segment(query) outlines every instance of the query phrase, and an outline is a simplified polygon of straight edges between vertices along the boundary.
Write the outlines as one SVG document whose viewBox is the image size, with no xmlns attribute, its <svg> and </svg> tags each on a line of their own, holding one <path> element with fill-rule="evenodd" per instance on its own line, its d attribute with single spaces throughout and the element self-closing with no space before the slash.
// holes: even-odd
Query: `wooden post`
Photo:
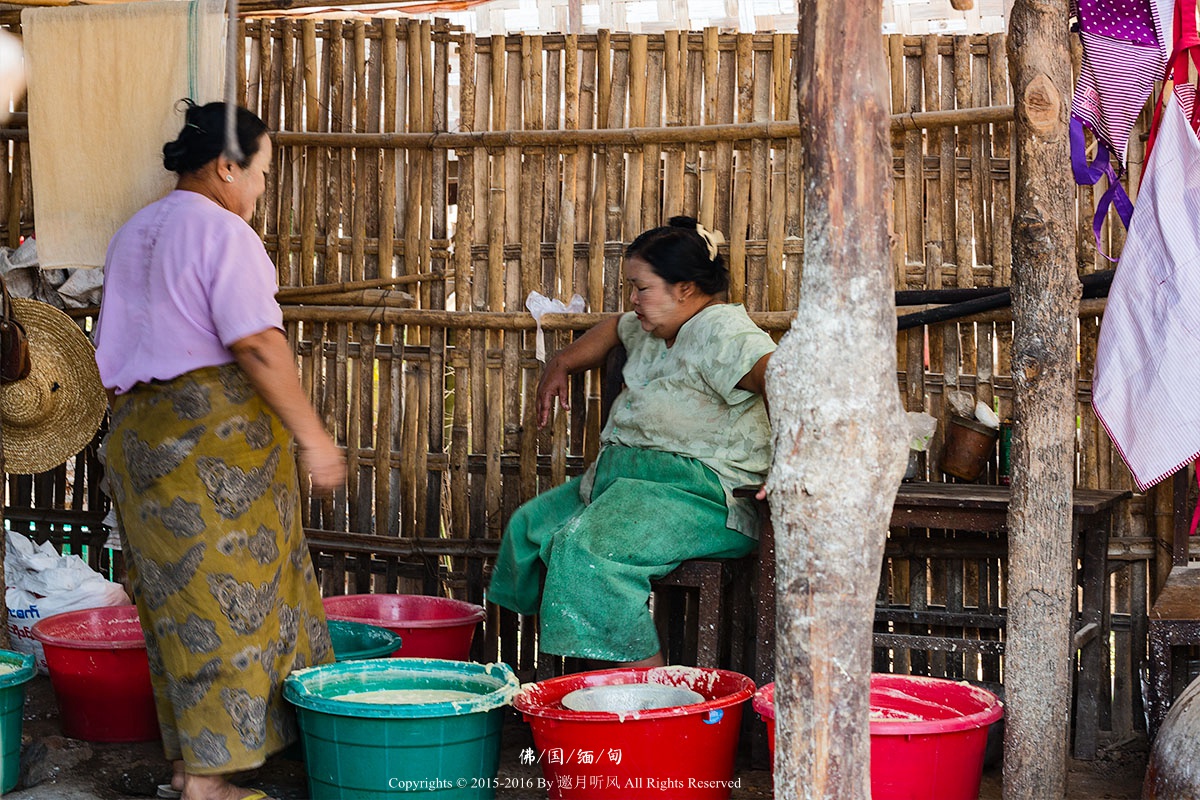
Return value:
<svg viewBox="0 0 1200 800">
<path fill-rule="evenodd" d="M 852 0 L 802 0 L 799 7 L 798 92 L 805 189 L 804 222 L 804 282 L 794 323 L 771 362 L 766 383 L 775 433 L 775 459 L 768 482 L 777 545 L 776 750 L 776 797 L 857 799 L 869 797 L 869 680 L 874 596 L 893 502 L 905 467 L 908 436 L 896 386 L 896 339 L 887 216 L 892 193 L 887 72 L 880 41 L 881 7 L 879 0 L 863 5 Z"/>
<path fill-rule="evenodd" d="M 1082 290 L 1076 272 L 1074 189 L 1069 169 L 1068 119 L 1071 75 L 1068 41 L 1066 0 L 1016 0 L 1011 17 L 1007 47 L 1016 110 L 1012 289 L 1015 326 L 1012 359 L 1015 423 L 1012 453 L 1012 500 L 1009 512 L 1009 609 L 1005 677 L 1007 706 L 1003 798 L 1041 800 L 1064 797 L 1067 786 L 1067 750 L 1071 701 L 1070 648 L 1075 586 L 1071 508 L 1074 467 L 1077 313 Z"/>
</svg>

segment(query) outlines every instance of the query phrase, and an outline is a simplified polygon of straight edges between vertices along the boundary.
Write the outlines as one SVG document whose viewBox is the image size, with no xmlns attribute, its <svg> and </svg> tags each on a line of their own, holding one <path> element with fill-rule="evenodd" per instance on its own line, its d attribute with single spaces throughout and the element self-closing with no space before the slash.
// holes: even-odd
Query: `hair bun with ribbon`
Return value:
<svg viewBox="0 0 1200 800">
<path fill-rule="evenodd" d="M 718 256 L 718 249 L 720 245 L 725 243 L 725 238 L 720 231 L 710 231 L 704 227 L 701 223 L 696 222 L 695 230 L 700 237 L 705 241 L 707 248 L 710 261 L 715 261 Z"/>
</svg>

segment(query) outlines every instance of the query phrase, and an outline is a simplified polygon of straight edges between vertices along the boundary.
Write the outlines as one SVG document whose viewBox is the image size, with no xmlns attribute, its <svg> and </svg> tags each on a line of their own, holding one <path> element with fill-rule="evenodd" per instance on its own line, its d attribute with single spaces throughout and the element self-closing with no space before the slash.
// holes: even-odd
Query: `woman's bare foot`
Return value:
<svg viewBox="0 0 1200 800">
<path fill-rule="evenodd" d="M 658 667 L 665 666 L 666 662 L 662 652 L 660 651 L 648 657 L 640 660 L 630 662 L 626 662 L 618 665 L 624 667 Z"/>
<path fill-rule="evenodd" d="M 184 787 L 185 775 L 185 766 L 183 760 L 179 759 L 172 762 L 173 774 L 170 782 L 170 786 L 174 791 L 182 792 Z"/>
<path fill-rule="evenodd" d="M 249 797 L 264 798 L 262 793 L 234 785 L 227 780 L 225 776 L 197 775 L 185 774 L 184 787 L 181 800 L 244 800 Z"/>
</svg>

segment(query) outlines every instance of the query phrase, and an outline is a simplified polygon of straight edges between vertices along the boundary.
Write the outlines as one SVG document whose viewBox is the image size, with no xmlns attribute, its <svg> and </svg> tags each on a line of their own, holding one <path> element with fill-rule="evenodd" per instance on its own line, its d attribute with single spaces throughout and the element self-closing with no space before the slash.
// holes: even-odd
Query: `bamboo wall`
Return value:
<svg viewBox="0 0 1200 800">
<path fill-rule="evenodd" d="M 517 505 L 579 471 L 597 449 L 599 383 L 594 374 L 575 379 L 570 410 L 541 432 L 533 424 L 533 400 L 541 365 L 534 358 L 535 332 L 523 305 L 530 290 L 566 300 L 577 291 L 591 312 L 547 325 L 547 349 L 554 351 L 603 313 L 621 310 L 621 250 L 637 233 L 676 214 L 691 214 L 727 235 L 732 292 L 771 331 L 782 334 L 801 289 L 803 195 L 795 114 L 793 35 L 693 33 L 476 37 L 424 22 L 284 19 L 245 20 L 244 101 L 279 132 L 266 197 L 254 222 L 278 266 L 289 336 L 297 352 L 304 386 L 348 455 L 350 483 L 333 498 L 309 498 L 304 509 L 325 592 L 438 592 L 481 603 L 491 560 L 505 522 Z M 891 73 L 895 191 L 889 211 L 896 238 L 892 264 L 897 289 L 1006 286 L 1010 280 L 1011 116 L 1003 35 L 884 37 Z M 907 407 L 946 420 L 945 392 L 962 389 L 1011 415 L 1011 322 L 1005 311 L 912 331 L 898 337 L 898 389 Z M 1164 487 L 1125 506 L 1114 546 L 1115 671 L 1120 689 L 1113 727 L 1136 725 L 1135 673 L 1143 651 L 1147 564 L 1170 521 L 1170 488 Z M 885 566 L 880 603 L 909 604 L 918 585 L 929 605 L 1004 606 L 1002 563 L 993 559 L 956 565 L 891 559 Z M 1078 485 L 1131 488 L 1133 483 L 1090 412 L 1089 382 L 1101 304 L 1092 302 L 1080 320 Z M 19 133 L 10 131 L 8 164 L 0 166 L 0 211 L 10 243 L 32 227 L 26 145 Z M 474 655 L 528 668 L 535 650 L 530 624 L 492 611 Z M 1091 242 L 1091 190 L 1080 190 L 1080 274 L 1108 267 Z M 921 467 L 938 480 L 939 433 Z M 942 669 L 971 675 L 980 665 L 959 661 Z M 1106 247 L 1119 251 L 1120 231 L 1105 228 Z M 939 121 L 937 112 L 990 109 Z M 983 668 L 999 676 L 999 661 Z"/>
</svg>

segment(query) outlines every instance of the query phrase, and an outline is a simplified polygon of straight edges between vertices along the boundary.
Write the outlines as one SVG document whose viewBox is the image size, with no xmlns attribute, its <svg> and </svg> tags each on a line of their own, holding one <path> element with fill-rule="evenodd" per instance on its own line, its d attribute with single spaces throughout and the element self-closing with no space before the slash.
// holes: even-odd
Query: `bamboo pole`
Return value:
<svg viewBox="0 0 1200 800">
<path fill-rule="evenodd" d="M 623 189 L 629 184 L 625 172 L 626 162 L 624 148 L 607 148 L 605 158 L 605 192 L 603 196 L 604 224 L 604 242 L 623 242 L 621 203 L 623 199 Z M 604 125 L 614 128 L 624 128 L 626 124 L 625 114 L 630 83 L 629 66 L 629 51 L 625 49 L 613 49 L 608 99 L 610 105 Z M 605 245 L 604 252 L 605 256 L 602 276 L 604 289 L 604 309 L 618 309 L 621 305 L 621 299 L 618 295 L 621 272 L 621 255 Z M 603 98 L 605 84 L 601 84 L 601 94 Z"/>
<path fill-rule="evenodd" d="M 519 427 L 507 423 L 521 419 L 522 394 L 520 390 L 521 376 L 521 334 L 503 334 L 501 373 L 504 387 L 504 428 L 503 445 L 505 453 L 519 450 Z M 509 147 L 503 172 L 506 197 L 503 225 L 505 242 L 521 242 L 520 198 L 522 173 L 521 154 L 519 149 Z M 520 129 L 523 123 L 521 53 L 517 50 L 506 51 L 506 101 L 502 122 L 506 129 L 513 130 Z M 505 247 L 503 298 L 503 308 L 514 310 L 523 308 L 526 295 L 521 284 L 520 246 L 515 253 Z"/>
<path fill-rule="evenodd" d="M 521 172 L 522 189 L 520 193 L 521 254 L 519 270 L 522 292 L 544 289 L 541 280 L 541 255 L 543 198 L 545 170 L 544 150 L 525 151 L 525 163 Z M 523 408 L 521 413 L 519 496 L 523 502 L 537 495 L 537 467 L 538 437 L 536 413 L 537 364 L 522 369 Z M 543 127 L 542 104 L 544 96 L 542 40 L 540 36 L 521 36 L 522 89 L 521 101 L 523 108 L 524 128 L 537 130 Z M 521 334 L 516 334 L 512 338 L 520 342 Z"/>
<path fill-rule="evenodd" d="M 740 154 L 733 175 L 732 205 L 729 228 L 718 226 L 727 237 L 729 243 L 730 299 L 734 302 L 746 302 L 748 308 L 758 308 L 761 304 L 761 275 L 751 290 L 755 294 L 754 301 L 747 300 L 746 236 L 749 223 L 752 175 L 749 154 Z M 738 121 L 747 122 L 754 115 L 753 96 L 754 79 L 751 43 L 751 38 L 743 34 L 736 37 L 736 88 Z M 723 146 L 719 151 L 718 165 L 724 166 L 725 159 L 733 160 L 732 149 L 727 153 Z M 729 185 L 722 181 L 722 186 Z"/>
<path fill-rule="evenodd" d="M 629 148 L 627 172 L 624 183 L 624 196 L 621 203 L 622 217 L 620 225 L 622 242 L 630 242 L 642 229 L 642 204 L 645 191 L 645 148 Z M 648 42 L 645 34 L 631 37 L 628 58 L 629 128 L 645 127 L 647 111 L 648 73 Z"/>
<path fill-rule="evenodd" d="M 650 144 L 643 147 L 641 168 L 642 184 L 639 200 L 641 219 L 633 228 L 639 233 L 661 224 L 663 154 L 662 148 L 656 144 Z M 663 126 L 664 53 L 656 50 L 647 54 L 647 75 L 643 119 L 654 125 Z"/>
<path fill-rule="evenodd" d="M 377 147 L 383 149 L 458 149 L 470 147 L 589 146 L 635 146 L 703 143 L 763 139 L 783 141 L 799 136 L 799 126 L 793 122 L 696 124 L 662 127 L 567 131 L 563 130 L 526 131 L 518 130 L 505 131 L 401 133 L 308 132 L 282 129 L 269 133 L 276 146 Z M 995 124 L 1013 121 L 1012 105 L 931 112 L 912 112 L 892 115 L 892 135 L 948 127 Z M 28 130 L 7 128 L 0 130 L 0 138 L 27 142 Z"/>
<path fill-rule="evenodd" d="M 612 310 L 605 303 L 604 249 L 608 234 L 605 227 L 609 172 L 607 168 L 609 156 L 607 149 L 596 150 L 594 159 L 595 167 L 594 171 L 595 179 L 591 198 L 588 260 L 587 265 L 588 290 L 586 298 L 591 309 Z M 610 32 L 604 29 L 597 32 L 596 51 L 596 128 L 607 128 L 612 92 L 612 78 Z"/>
<path fill-rule="evenodd" d="M 575 275 L 575 290 L 589 302 L 589 307 L 599 311 L 599 306 L 590 305 L 592 301 L 589 268 L 591 261 L 592 214 L 594 149 L 585 143 L 577 146 L 578 156 L 576 163 L 576 229 L 574 235 L 575 241 L 586 244 L 583 253 L 576 252 L 574 269 Z M 596 47 L 579 49 L 578 126 L 581 130 L 591 130 L 596 128 L 596 79 L 598 52 Z"/>
<path fill-rule="evenodd" d="M 680 128 L 684 125 L 683 108 L 683 84 L 686 73 L 687 49 L 687 36 L 671 29 L 664 34 L 664 67 L 665 125 L 667 130 Z M 663 221 L 683 213 L 685 169 L 685 152 L 678 149 L 667 150 L 664 174 L 664 202 Z"/>
<path fill-rule="evenodd" d="M 490 162 L 487 152 L 479 148 L 473 151 L 474 173 L 474 185 L 467 187 L 477 199 L 473 202 L 477 210 L 473 234 L 474 240 L 484 244 L 486 252 L 473 270 L 474 278 L 467 308 L 474 311 L 487 311 L 490 288 L 492 252 L 490 238 L 491 223 L 490 186 Z M 488 443 L 489 400 L 487 361 L 491 336 L 486 330 L 471 331 L 470 362 L 470 416 L 472 441 Z M 472 83 L 475 99 L 474 107 L 469 116 L 474 125 L 473 130 L 488 130 L 491 125 L 491 74 L 493 70 L 492 40 L 488 40 L 485 44 L 478 44 L 468 55 L 477 64 L 470 69 L 476 77 Z M 488 507 L 484 498 L 472 510 L 473 525 L 486 535 L 492 535 L 495 529 L 487 526 Z M 488 484 L 485 476 L 485 491 Z M 492 469 L 488 461 L 487 469 Z"/>
<path fill-rule="evenodd" d="M 396 291 L 372 289 L 364 289 L 341 292 L 315 292 L 282 298 L 276 297 L 281 305 L 341 305 L 378 306 L 397 308 L 411 308 L 417 305 L 415 298 L 411 293 Z"/>
<path fill-rule="evenodd" d="M 304 161 L 303 172 L 304 176 L 300 201 L 300 229 L 301 241 L 299 261 L 299 283 L 312 284 L 318 281 L 315 262 L 317 227 L 317 193 L 324 186 L 318 181 L 319 167 L 325 154 L 323 148 L 316 150 L 305 148 L 300 153 Z M 301 21 L 301 57 L 303 68 L 303 78 L 305 117 L 305 128 L 309 131 L 317 131 L 319 120 L 319 105 L 317 69 L 316 21 L 309 19 Z"/>
<path fill-rule="evenodd" d="M 504 338 L 498 332 L 488 334 L 488 356 L 486 364 L 487 398 L 484 410 L 487 416 L 486 438 L 487 462 L 485 481 L 485 510 L 489 537 L 499 536 L 501 531 L 501 493 L 500 455 L 503 449 L 503 424 L 505 404 L 502 360 L 491 355 L 504 346 Z M 503 251 L 506 196 L 504 179 L 507 154 L 501 149 L 492 155 L 493 160 L 488 208 L 488 258 L 487 309 L 504 308 L 504 270 Z M 493 36 L 491 40 L 491 79 L 492 125 L 504 125 L 506 121 L 505 109 L 506 87 L 505 75 L 506 65 L 504 36 Z"/>
<path fill-rule="evenodd" d="M 769 145 L 766 141 L 756 141 L 751 143 L 750 153 L 739 153 L 739 158 L 749 158 L 750 192 L 748 207 L 748 237 L 752 240 L 761 241 L 767 239 L 770 214 L 767 201 L 771 181 Z M 771 77 L 772 53 L 768 51 L 752 52 L 752 73 L 753 85 L 749 93 L 748 106 L 755 122 L 769 121 L 771 116 L 770 104 L 773 90 Z M 746 278 L 748 307 L 755 310 L 763 310 L 766 306 L 768 280 L 766 260 L 765 254 L 748 256 Z"/>
<path fill-rule="evenodd" d="M 275 292 L 275 299 L 281 302 L 302 300 L 311 295 L 328 294 L 343 294 L 349 291 L 357 291 L 417 283 L 424 281 L 432 281 L 438 277 L 436 272 L 421 272 L 416 275 L 401 275 L 379 278 L 368 278 L 363 281 L 342 281 L 335 283 L 316 283 L 302 287 L 285 287 Z"/>
<path fill-rule="evenodd" d="M 720 124 L 718 98 L 720 58 L 718 32 L 715 27 L 706 27 L 703 32 L 702 54 L 704 95 L 703 106 L 703 118 L 705 126 L 716 126 Z M 714 163 L 716 157 L 715 153 L 702 151 L 699 170 L 700 184 L 698 219 L 702 224 L 711 229 L 715 227 L 717 184 L 714 173 L 718 170 Z"/>
<path fill-rule="evenodd" d="M 271 110 L 280 109 L 282 117 L 277 120 L 279 127 L 291 129 L 296 126 L 301 118 L 300 105 L 303 101 L 303 93 L 299 89 L 297 76 L 296 25 L 294 20 L 284 19 L 280 27 L 280 41 L 282 78 L 279 86 L 281 95 L 277 104 L 272 97 Z M 284 147 L 278 157 L 282 165 L 278 186 L 279 196 L 278 225 L 280 230 L 290 230 L 297 224 L 293 196 L 300 181 L 300 162 Z M 277 265 L 282 283 L 293 285 L 300 284 L 295 254 L 289 240 L 286 247 L 279 248 L 276 253 Z"/>
<path fill-rule="evenodd" d="M 397 154 L 393 149 L 385 148 L 382 152 L 382 174 L 384 178 L 381 183 L 378 248 L 378 270 L 381 277 L 376 280 L 393 280 L 396 274 L 395 253 L 395 240 L 397 192 Z M 382 25 L 382 41 L 381 46 L 383 77 L 382 98 L 384 106 L 382 117 L 381 131 L 387 133 L 394 132 L 397 128 L 399 109 L 397 102 L 397 93 L 399 81 L 399 27 L 395 19 L 384 19 Z"/>
<path fill-rule="evenodd" d="M 349 267 L 351 280 L 362 280 L 369 277 L 365 272 L 365 238 L 367 226 L 366 205 L 367 164 L 364 153 L 359 152 L 354 159 L 354 173 L 351 206 L 351 249 Z M 366 25 L 364 20 L 354 20 L 352 24 L 352 56 L 355 128 L 360 133 L 367 132 L 367 116 L 368 106 Z"/>
<path fill-rule="evenodd" d="M 577 292 L 577 274 L 575 268 L 575 240 L 578 223 L 576 202 L 578 195 L 578 147 L 564 147 L 562 151 L 561 183 L 559 189 L 559 219 L 556 231 L 555 284 L 559 298 L 567 298 Z M 579 66 L 578 35 L 570 34 L 565 37 L 562 58 L 561 102 L 563 109 L 562 126 L 564 130 L 577 130 L 579 126 L 580 71 Z M 566 457 L 569 446 L 568 414 L 555 414 L 549 437 L 549 449 L 551 456 L 551 483 L 556 486 L 566 480 Z M 559 95 L 552 95 L 556 109 L 559 104 Z"/>
<path fill-rule="evenodd" d="M 972 143 L 972 157 L 976 161 L 971 171 L 972 183 L 971 192 L 972 204 L 976 212 L 973 216 L 977 252 L 983 254 L 977 260 L 993 263 L 992 237 L 994 228 L 990 216 L 984 213 L 989 204 L 986 199 L 986 185 L 989 181 L 991 132 L 989 126 L 968 126 L 967 131 Z M 988 71 L 976 51 L 973 46 L 969 51 L 971 107 L 985 107 L 989 101 Z M 970 36 L 972 43 L 987 42 L 983 37 Z M 1000 224 L 1010 225 L 1007 219 Z"/>
<path fill-rule="evenodd" d="M 521 331 L 535 330 L 536 324 L 531 315 L 526 312 L 461 311 L 324 306 L 289 306 L 282 308 L 285 322 L 302 320 L 347 323 L 371 323 L 445 328 L 454 330 Z M 550 313 L 543 316 L 541 323 L 544 331 L 582 331 L 620 312 L 591 312 L 575 314 Z M 771 311 L 767 312 L 749 312 L 749 317 L 760 327 L 769 332 L 785 331 L 790 325 L 795 311 Z M 1002 308 L 958 318 L 955 323 L 984 322 L 1006 323 L 1012 320 L 1011 309 Z M 1097 316 L 1103 313 L 1106 300 L 1101 298 L 1080 301 L 1080 316 Z M 908 313 L 935 307 L 925 305 L 896 308 L 899 312 Z"/>
<path fill-rule="evenodd" d="M 787 148 L 773 148 L 770 152 L 770 200 L 768 206 L 766 267 L 767 273 L 766 310 L 780 310 L 785 307 L 788 270 L 784 255 L 785 220 L 788 203 L 787 194 Z M 785 119 L 788 113 L 787 66 L 788 55 L 786 50 L 787 36 L 777 33 L 773 38 L 771 69 L 775 120 Z"/>
<path fill-rule="evenodd" d="M 325 229 L 325 259 L 324 272 L 319 278 L 323 281 L 340 281 L 346 277 L 342 256 L 336 235 L 344 220 L 344 199 L 346 188 L 349 184 L 348 173 L 349 151 L 341 147 L 331 146 L 328 152 L 329 157 L 327 194 L 328 216 Z M 329 21 L 330 33 L 328 45 L 329 77 L 329 132 L 341 131 L 345 117 L 343 109 L 349 95 L 346 90 L 344 78 L 345 50 L 344 23 L 339 20 Z"/>
<path fill-rule="evenodd" d="M 554 258 L 546 255 L 545 247 L 550 243 L 557 245 L 560 228 L 561 199 L 562 153 L 559 147 L 547 147 L 543 161 L 543 173 L 541 178 L 543 195 L 542 227 L 540 233 L 542 248 L 540 271 L 542 284 L 558 295 L 569 296 L 569 292 L 563 294 L 559 286 L 558 266 Z M 544 111 L 543 126 L 548 129 L 560 129 L 562 125 L 562 52 L 544 46 L 540 55 L 544 62 Z"/>
<path fill-rule="evenodd" d="M 424 527 L 428 535 L 441 532 L 444 500 L 443 474 L 429 467 L 429 456 L 445 452 L 444 424 L 447 417 L 447 333 L 440 329 L 431 329 L 429 334 L 430 370 L 429 401 L 429 417 L 426 424 L 427 442 L 423 451 L 426 492 L 425 506 L 426 512 Z M 430 50 L 425 76 L 431 88 L 429 125 L 434 130 L 445 130 L 448 125 L 448 102 L 449 46 L 444 36 L 433 39 L 433 28 L 427 26 L 422 28 L 422 46 Z M 430 153 L 430 238 L 445 242 L 449 232 L 447 186 L 449 169 L 445 152 Z M 433 272 L 440 277 L 429 285 L 430 307 L 445 309 L 447 304 L 446 269 L 449 253 L 444 247 L 430 248 L 430 262 Z"/>
<path fill-rule="evenodd" d="M 576 284 L 574 247 L 577 224 L 577 193 L 578 147 L 563 147 L 563 160 L 560 207 L 560 222 L 557 235 L 556 258 L 560 280 L 557 294 L 568 297 L 577 291 Z M 563 103 L 564 107 L 563 128 L 569 132 L 579 128 L 579 68 L 578 37 L 572 34 L 566 37 L 563 55 Z"/>
<path fill-rule="evenodd" d="M 455 347 L 451 362 L 454 369 L 453 418 L 451 435 L 450 462 L 451 490 L 449 496 L 452 536 L 465 539 L 471 534 L 470 495 L 467 463 L 471 430 L 473 386 L 477 372 L 473 370 L 472 339 L 480 334 L 457 329 L 454 333 Z M 471 253 L 475 224 L 475 184 L 476 151 L 469 149 L 458 153 L 458 181 L 457 185 L 458 217 L 454 238 L 455 280 L 456 307 L 472 309 L 474 292 L 474 265 Z M 460 124 L 464 130 L 472 130 L 475 125 L 476 44 L 474 35 L 465 34 L 459 46 L 460 95 Z"/>
</svg>

